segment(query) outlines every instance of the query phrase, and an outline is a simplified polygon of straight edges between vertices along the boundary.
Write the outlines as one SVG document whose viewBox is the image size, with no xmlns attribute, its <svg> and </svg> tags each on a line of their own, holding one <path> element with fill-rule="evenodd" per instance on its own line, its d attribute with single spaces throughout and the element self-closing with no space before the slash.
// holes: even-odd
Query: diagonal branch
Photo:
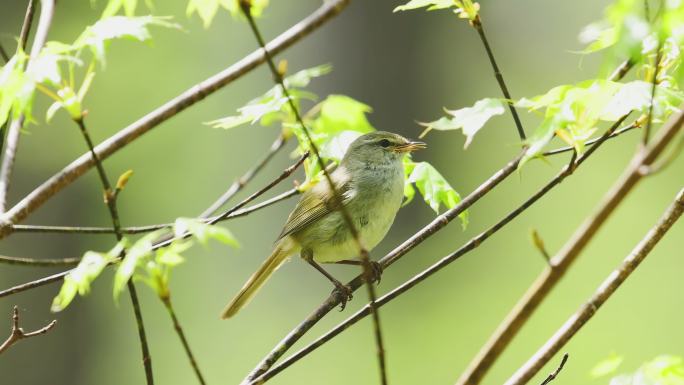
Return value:
<svg viewBox="0 0 684 385">
<path fill-rule="evenodd" d="M 651 165 L 663 151 L 672 138 L 679 132 L 684 121 L 684 110 L 671 116 L 648 147 L 641 147 L 634 156 L 624 173 L 609 191 L 598 208 L 577 230 L 565 245 L 551 261 L 549 266 L 537 279 L 496 330 L 482 349 L 457 382 L 458 385 L 473 385 L 478 384 L 499 356 L 517 334 L 539 305 L 555 286 L 578 256 L 619 204 L 632 189 L 643 177 L 642 168 Z"/>
<path fill-rule="evenodd" d="M 409 290 L 430 276 L 479 246 L 492 235 L 509 223 L 571 174 L 590 156 L 602 145 L 616 128 L 626 117 L 626 115 L 605 132 L 601 140 L 594 145 L 582 156 L 576 160 L 572 157 L 572 163 L 569 164 L 555 177 L 519 206 L 499 221 L 472 239 L 452 253 L 446 256 L 431 266 L 383 296 L 377 300 L 378 306 L 382 306 Z M 256 384 L 262 381 L 266 381 L 305 356 L 369 314 L 366 306 L 331 330 L 287 359 L 280 365 L 254 379 L 250 384 Z M 390 262 L 389 255 L 381 260 L 381 265 L 385 268 L 389 265 L 384 263 L 385 261 Z"/>
<path fill-rule="evenodd" d="M 57 321 L 55 320 L 52 321 L 47 325 L 37 330 L 30 332 L 25 332 L 19 325 L 19 314 L 18 307 L 15 305 L 13 309 L 12 318 L 12 329 L 10 335 L 0 346 L 0 355 L 20 340 L 28 338 L 47 333 L 49 331 L 56 325 Z"/>
<path fill-rule="evenodd" d="M 679 191 L 674 201 L 667 209 L 658 222 L 624 260 L 621 265 L 610 274 L 599 286 L 592 297 L 572 315 L 544 345 L 507 381 L 505 385 L 519 385 L 524 384 L 530 379 L 593 317 L 598 310 L 620 286 L 636 269 L 681 216 L 684 211 L 684 188 Z"/>
<path fill-rule="evenodd" d="M 211 94 L 244 75 L 264 62 L 265 58 L 263 50 L 259 49 L 250 54 L 221 72 L 193 86 L 181 94 L 117 133 L 94 148 L 100 159 L 105 159 L 145 133 Z M 0 221 L 0 238 L 7 236 L 11 231 L 11 224 L 15 224 L 24 219 L 51 197 L 73 182 L 94 166 L 94 161 L 89 154 L 83 154 L 59 172 L 51 177 L 35 189 L 4 214 Z M 277 37 L 267 44 L 268 51 L 275 54 L 284 50 L 311 33 L 342 11 L 348 4 L 350 0 L 332 0 L 325 3 L 310 15 Z"/>
<path fill-rule="evenodd" d="M 5 212 L 10 181 L 20 137 L 20 132 L 23 126 L 25 119 L 24 114 L 20 114 L 17 118 L 12 120 L 7 132 L 6 143 L 6 147 L 0 167 L 0 214 Z M 36 59 L 45 44 L 54 13 L 54 0 L 46 0 L 41 3 L 41 10 L 36 35 L 31 50 L 30 57 L 26 66 L 27 71 L 33 68 Z M 20 35 L 19 42 L 19 48 L 25 49 L 26 43 L 33 17 L 33 6 L 34 0 L 29 0 L 26 14 Z"/>
</svg>

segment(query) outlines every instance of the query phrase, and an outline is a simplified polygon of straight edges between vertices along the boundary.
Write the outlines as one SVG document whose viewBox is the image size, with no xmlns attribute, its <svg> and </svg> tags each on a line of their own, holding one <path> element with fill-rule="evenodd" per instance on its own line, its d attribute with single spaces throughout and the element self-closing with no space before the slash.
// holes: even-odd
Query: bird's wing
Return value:
<svg viewBox="0 0 684 385">
<path fill-rule="evenodd" d="M 304 193 L 302 197 L 293 211 L 290 215 L 278 239 L 297 232 L 334 211 L 339 207 L 339 204 L 333 195 L 332 189 L 328 188 L 327 180 L 323 179 L 318 185 Z M 352 186 L 349 178 L 343 170 L 338 169 L 332 176 L 337 192 L 342 196 L 342 204 L 346 205 L 353 196 Z"/>
</svg>

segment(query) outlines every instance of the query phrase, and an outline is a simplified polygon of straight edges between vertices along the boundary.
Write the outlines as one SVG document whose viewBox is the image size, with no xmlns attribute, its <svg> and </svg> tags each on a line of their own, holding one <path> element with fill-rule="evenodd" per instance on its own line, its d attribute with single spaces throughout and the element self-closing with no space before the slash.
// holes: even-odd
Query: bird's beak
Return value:
<svg viewBox="0 0 684 385">
<path fill-rule="evenodd" d="M 409 141 L 404 144 L 398 145 L 394 148 L 394 151 L 400 153 L 404 153 L 411 152 L 422 149 L 424 149 L 428 146 L 423 142 L 415 141 Z"/>
</svg>

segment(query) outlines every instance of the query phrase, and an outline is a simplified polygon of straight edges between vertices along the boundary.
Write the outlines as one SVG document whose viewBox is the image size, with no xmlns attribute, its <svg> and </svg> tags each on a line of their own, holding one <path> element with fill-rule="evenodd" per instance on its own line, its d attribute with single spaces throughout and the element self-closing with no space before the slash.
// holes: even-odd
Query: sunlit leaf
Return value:
<svg viewBox="0 0 684 385">
<path fill-rule="evenodd" d="M 135 10 L 137 6 L 138 0 L 109 0 L 103 12 L 102 16 L 103 18 L 112 16 L 119 12 L 120 9 L 123 9 L 126 16 L 134 16 Z"/>
<path fill-rule="evenodd" d="M 394 12 L 412 10 L 427 7 L 427 10 L 433 10 L 449 8 L 455 6 L 454 0 L 410 0 L 409 2 L 403 5 L 395 7 L 393 11 Z"/>
<path fill-rule="evenodd" d="M 437 213 L 439 213 L 440 206 L 443 205 L 448 209 L 454 208 L 461 200 L 460 196 L 451 186 L 446 180 L 433 166 L 426 162 L 417 162 L 407 181 L 415 184 L 427 204 Z M 464 229 L 467 225 L 468 221 L 468 212 L 464 211 L 459 215 Z"/>
<path fill-rule="evenodd" d="M 372 111 L 371 107 L 352 98 L 344 95 L 330 95 L 320 103 L 320 113 L 313 124 L 314 130 L 318 133 L 336 133 L 344 131 L 355 131 L 361 133 L 367 133 L 373 131 L 374 129 L 369 122 L 366 115 Z"/>
<path fill-rule="evenodd" d="M 342 132 L 335 134 L 320 146 L 319 151 L 323 158 L 336 161 L 340 161 L 346 152 L 351 143 L 362 134 L 357 131 L 342 131 Z"/>
<path fill-rule="evenodd" d="M 423 126 L 427 127 L 423 135 L 432 129 L 441 130 L 452 130 L 461 129 L 466 138 L 464 147 L 468 147 L 474 136 L 486 123 L 491 117 L 505 113 L 504 103 L 500 99 L 486 98 L 476 102 L 472 107 L 468 107 L 456 110 L 446 110 L 451 117 L 443 117 L 436 121 L 428 123 L 422 123 Z"/>
<path fill-rule="evenodd" d="M 0 126 L 6 122 L 10 115 L 10 110 L 15 119 L 22 114 L 26 115 L 30 118 L 34 93 L 35 83 L 31 77 L 26 75 L 24 68 L 27 57 L 24 53 L 20 51 L 12 57 L 0 70 Z"/>
<path fill-rule="evenodd" d="M 177 238 L 181 237 L 186 233 L 192 234 L 194 238 L 196 238 L 200 244 L 207 245 L 208 241 L 212 239 L 233 247 L 240 247 L 239 243 L 229 230 L 220 226 L 208 224 L 193 218 L 178 218 L 174 224 L 174 233 Z"/>
<path fill-rule="evenodd" d="M 208 28 L 211 24 L 220 7 L 226 9 L 234 17 L 242 16 L 242 10 L 239 3 L 239 0 L 189 0 L 188 5 L 186 9 L 186 13 L 188 17 L 192 16 L 195 12 L 199 15 L 203 22 L 204 27 Z M 256 17 L 260 17 L 264 9 L 268 6 L 269 0 L 251 0 L 251 14 Z"/>
<path fill-rule="evenodd" d="M 615 373 L 618 368 L 622 363 L 625 357 L 620 356 L 613 352 L 605 359 L 596 364 L 591 370 L 590 373 L 591 377 L 596 378 L 604 376 Z"/>
<path fill-rule="evenodd" d="M 82 296 L 89 293 L 92 282 L 97 278 L 107 265 L 115 260 L 120 254 L 124 248 L 127 240 L 123 240 L 106 253 L 102 253 L 91 251 L 87 251 L 77 266 L 64 277 L 64 281 L 59 293 L 53 300 L 51 307 L 51 312 L 58 312 L 64 310 L 72 301 L 77 293 Z"/>
<path fill-rule="evenodd" d="M 153 242 L 166 232 L 163 230 L 158 230 L 144 236 L 138 240 L 128 249 L 124 258 L 117 269 L 114 279 L 113 295 L 116 301 L 126 285 L 133 275 L 137 267 L 143 265 L 149 258 L 152 254 L 153 248 Z"/>
</svg>

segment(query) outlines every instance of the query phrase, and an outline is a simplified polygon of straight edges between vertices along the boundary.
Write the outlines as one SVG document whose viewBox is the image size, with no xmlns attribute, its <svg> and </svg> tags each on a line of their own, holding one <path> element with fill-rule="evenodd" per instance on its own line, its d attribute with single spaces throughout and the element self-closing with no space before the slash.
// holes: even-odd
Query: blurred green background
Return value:
<svg viewBox="0 0 684 385">
<path fill-rule="evenodd" d="M 390 384 L 451 384 L 546 263 L 528 241 L 530 228 L 538 229 L 551 253 L 559 249 L 618 176 L 635 150 L 639 133 L 633 132 L 611 141 L 569 179 L 483 245 L 381 310 L 386 343 Z M 475 31 L 448 12 L 391 12 L 398 1 L 354 1 L 341 15 L 285 53 L 291 71 L 323 63 L 333 63 L 334 72 L 312 82 L 311 89 L 322 97 L 333 92 L 349 95 L 375 108 L 369 119 L 376 127 L 416 138 L 421 128 L 414 122 L 437 119 L 445 106 L 452 109 L 472 105 L 478 98 L 501 95 Z M 290 201 L 225 224 L 244 245 L 237 251 L 215 243 L 207 249 L 195 248 L 172 278 L 172 300 L 208 383 L 236 384 L 280 339 L 329 295 L 330 285 L 298 259 L 284 266 L 250 305 L 233 320 L 219 321 L 219 311 L 266 256 L 294 201 Z M 273 85 L 264 65 L 157 128 L 104 162 L 112 178 L 131 167 L 136 173 L 119 201 L 123 225 L 151 224 L 198 214 L 261 156 L 277 135 L 276 127 L 247 126 L 225 131 L 200 124 L 226 115 Z M 23 326 L 30 331 L 56 317 L 58 326 L 47 335 L 19 343 L 0 357 L 0 381 L 4 384 L 140 384 L 144 382 L 134 318 L 126 295 L 115 305 L 111 297 L 112 269 L 97 280 L 89 297 L 76 299 L 64 313 L 50 315 L 49 306 L 60 285 L 54 284 L 0 300 L 0 328 L 9 331 L 11 306 L 20 305 Z M 209 29 L 204 30 L 198 17 L 185 18 L 185 0 L 156 1 L 155 15 L 173 15 L 187 32 L 153 29 L 154 43 L 114 42 L 107 56 L 107 65 L 96 77 L 86 103 L 91 134 L 98 143 L 197 82 L 225 68 L 256 48 L 247 24 L 221 11 Z M 660 353 L 684 354 L 682 267 L 684 223 L 677 224 L 634 275 L 564 350 L 571 358 L 555 384 L 602 384 L 609 380 L 589 378 L 590 368 L 613 351 L 625 356 L 625 372 Z M 596 77 L 600 56 L 582 57 L 570 51 L 581 49 L 576 37 L 582 26 L 600 18 L 607 1 L 482 1 L 482 15 L 489 39 L 514 97 L 537 95 L 556 85 Z M 669 168 L 641 183 L 614 214 L 485 379 L 485 384 L 501 384 L 577 309 L 656 221 L 684 181 L 684 156 Z M 378 289 L 382 294 L 455 249 L 511 210 L 557 172 L 568 156 L 532 162 L 471 208 L 471 224 L 465 231 L 455 222 L 416 248 L 386 272 Z M 509 114 L 493 119 L 464 152 L 464 137 L 458 132 L 433 132 L 425 138 L 430 148 L 414 158 L 431 161 L 463 196 L 471 191 L 517 153 L 515 129 Z M 374 384 L 378 379 L 371 325 L 366 319 L 271 381 L 275 384 Z M 61 111 L 50 125 L 44 124 L 42 112 L 21 139 L 10 197 L 11 205 L 85 150 L 80 133 Z M 162 304 L 148 288 L 138 284 L 158 384 L 190 384 L 196 381 Z M 109 225 L 96 174 L 92 171 L 52 199 L 25 222 L 36 224 Z M 86 250 L 107 250 L 112 246 L 112 235 L 15 235 L 1 242 L 1 254 L 51 258 L 79 256 Z M 50 39 L 69 42 L 98 18 L 103 2 L 94 10 L 84 1 L 59 1 Z M 401 211 L 389 235 L 372 253 L 377 259 L 435 217 L 429 207 L 417 199 Z M 273 1 L 260 22 L 269 39 L 318 8 L 320 1 Z M 0 12 L 1 40 L 11 48 L 23 17 L 25 1 L 4 1 Z M 4 288 L 56 272 L 60 269 L 16 267 L 0 266 L 0 286 Z M 297 349 L 349 315 L 366 302 L 361 291 L 343 313 L 333 311 L 305 337 Z M 246 196 L 288 166 L 292 142 L 240 196 Z M 351 277 L 359 271 L 344 266 L 331 268 L 338 277 Z M 558 356 L 531 383 L 539 383 L 559 362 Z M 539 120 L 524 114 L 525 127 L 530 133 Z M 45 111 L 47 104 L 42 96 L 35 111 Z M 291 179 L 270 194 L 290 188 Z"/>
</svg>

